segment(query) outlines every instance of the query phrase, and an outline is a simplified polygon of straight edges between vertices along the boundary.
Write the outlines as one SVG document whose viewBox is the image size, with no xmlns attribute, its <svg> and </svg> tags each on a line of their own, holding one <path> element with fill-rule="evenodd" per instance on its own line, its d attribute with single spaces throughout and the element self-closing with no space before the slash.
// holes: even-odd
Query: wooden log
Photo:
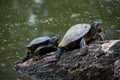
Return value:
<svg viewBox="0 0 120 80">
<path fill-rule="evenodd" d="M 31 78 L 34 78 L 42 80 L 120 80 L 120 40 L 109 40 L 108 42 L 96 43 L 95 43 L 88 45 L 88 50 L 86 54 L 81 56 L 80 53 L 80 49 L 77 49 L 73 50 L 63 53 L 60 59 L 61 60 L 56 60 L 55 57 L 54 52 L 49 53 L 45 55 L 45 56 L 41 58 L 36 61 L 32 58 L 23 63 L 14 64 L 13 68 L 17 71 L 21 73 L 21 74 L 25 74 L 30 75 Z"/>
</svg>

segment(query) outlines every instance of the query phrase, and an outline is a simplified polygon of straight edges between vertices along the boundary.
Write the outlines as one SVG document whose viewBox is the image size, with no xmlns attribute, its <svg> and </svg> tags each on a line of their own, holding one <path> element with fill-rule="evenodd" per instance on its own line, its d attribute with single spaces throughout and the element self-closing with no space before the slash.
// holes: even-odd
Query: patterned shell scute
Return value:
<svg viewBox="0 0 120 80">
<path fill-rule="evenodd" d="M 63 47 L 67 45 L 72 42 L 74 42 L 74 41 L 79 39 L 88 33 L 91 27 L 89 24 L 77 24 L 73 26 L 66 32 L 66 33 L 63 38 L 60 44 L 62 44 L 62 48 Z"/>
<path fill-rule="evenodd" d="M 26 46 L 27 47 L 29 47 L 33 45 L 39 44 L 46 41 L 50 39 L 50 38 L 46 36 L 47 37 L 40 37 L 36 38 L 30 42 L 31 43 Z"/>
</svg>

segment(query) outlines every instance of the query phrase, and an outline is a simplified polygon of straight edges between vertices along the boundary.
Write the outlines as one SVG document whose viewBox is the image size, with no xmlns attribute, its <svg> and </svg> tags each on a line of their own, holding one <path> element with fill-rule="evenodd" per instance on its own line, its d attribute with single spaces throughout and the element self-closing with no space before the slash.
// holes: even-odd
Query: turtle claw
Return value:
<svg viewBox="0 0 120 80">
<path fill-rule="evenodd" d="M 109 40 L 104 40 L 106 41 L 100 41 L 101 44 L 109 42 Z"/>
<path fill-rule="evenodd" d="M 55 60 L 59 60 L 61 58 L 59 57 L 55 57 Z"/>
<path fill-rule="evenodd" d="M 104 41 L 96 41 L 95 44 L 99 44 L 108 43 L 109 41 L 110 40 L 106 40 Z"/>
<path fill-rule="evenodd" d="M 60 53 L 56 52 L 55 55 L 55 59 L 58 60 L 60 59 Z"/>
</svg>

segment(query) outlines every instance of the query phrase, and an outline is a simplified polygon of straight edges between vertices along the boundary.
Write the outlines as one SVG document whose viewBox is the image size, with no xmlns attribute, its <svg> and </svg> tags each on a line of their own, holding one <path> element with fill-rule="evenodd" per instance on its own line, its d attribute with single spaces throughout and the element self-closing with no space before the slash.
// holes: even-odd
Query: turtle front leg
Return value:
<svg viewBox="0 0 120 80">
<path fill-rule="evenodd" d="M 100 32 L 99 35 L 101 40 L 103 41 L 108 40 L 104 33 L 102 32 Z"/>
<path fill-rule="evenodd" d="M 100 38 L 102 41 L 100 41 L 101 44 L 106 42 L 110 42 L 109 41 L 103 32 L 99 32 L 101 33 L 98 33 Z"/>
<path fill-rule="evenodd" d="M 81 38 L 80 43 L 80 48 L 84 48 L 86 45 L 85 39 L 83 38 Z"/>
<path fill-rule="evenodd" d="M 81 47 L 80 51 L 80 55 L 85 55 L 88 49 L 86 45 L 85 39 L 83 38 L 81 38 L 80 43 L 80 49 Z"/>
<path fill-rule="evenodd" d="M 42 48 L 43 47 L 38 47 L 34 52 L 33 56 L 33 60 L 36 61 L 39 59 Z"/>
<path fill-rule="evenodd" d="M 56 52 L 55 53 L 55 58 L 58 59 L 59 59 L 63 51 L 63 49 L 59 47 L 58 47 Z"/>
</svg>

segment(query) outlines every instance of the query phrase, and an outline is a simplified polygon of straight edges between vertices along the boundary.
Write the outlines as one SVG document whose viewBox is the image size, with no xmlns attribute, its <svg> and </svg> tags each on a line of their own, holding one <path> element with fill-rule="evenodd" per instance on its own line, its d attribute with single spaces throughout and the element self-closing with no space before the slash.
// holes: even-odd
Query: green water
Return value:
<svg viewBox="0 0 120 80">
<path fill-rule="evenodd" d="M 15 61 L 20 59 L 23 55 L 25 52 L 25 45 L 26 45 L 33 39 L 40 36 L 52 36 L 56 34 L 60 34 L 61 38 L 62 37 L 68 28 L 75 24 L 80 23 L 90 23 L 96 19 L 98 19 L 98 18 L 103 20 L 102 28 L 105 33 L 109 39 L 120 39 L 120 0 L 0 0 L 0 80 L 26 80 L 25 77 L 20 77 L 22 76 L 18 73 L 13 71 L 12 69 L 12 65 Z"/>
</svg>

